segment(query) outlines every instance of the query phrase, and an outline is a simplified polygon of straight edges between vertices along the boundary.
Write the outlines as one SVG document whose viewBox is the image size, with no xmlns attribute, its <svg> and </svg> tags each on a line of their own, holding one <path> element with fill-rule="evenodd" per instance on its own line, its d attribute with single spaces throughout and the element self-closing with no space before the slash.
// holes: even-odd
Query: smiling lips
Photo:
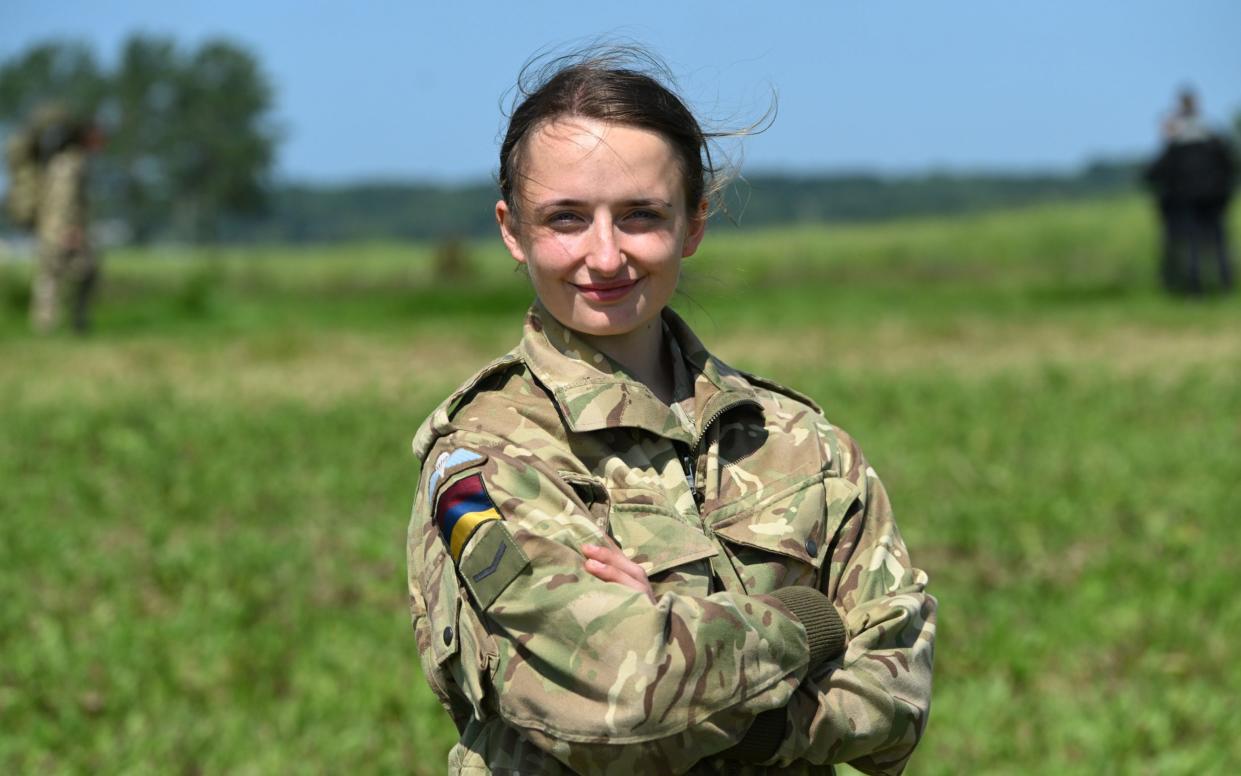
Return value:
<svg viewBox="0 0 1241 776">
<path fill-rule="evenodd" d="M 580 294 L 590 301 L 599 302 L 612 302 L 622 299 L 642 280 L 638 279 L 603 283 L 578 284 L 572 283 L 573 287 L 577 289 Z"/>
</svg>

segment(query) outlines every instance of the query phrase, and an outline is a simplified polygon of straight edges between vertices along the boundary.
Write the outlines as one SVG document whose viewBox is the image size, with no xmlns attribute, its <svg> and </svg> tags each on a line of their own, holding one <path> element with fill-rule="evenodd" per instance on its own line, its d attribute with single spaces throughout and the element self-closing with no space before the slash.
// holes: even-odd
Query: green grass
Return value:
<svg viewBox="0 0 1241 776">
<path fill-rule="evenodd" d="M 25 328 L 26 266 L 0 263 L 0 771 L 6 772 L 440 772 L 455 731 L 423 683 L 405 607 L 403 532 L 417 472 L 407 444 L 420 419 L 458 380 L 512 343 L 530 292 L 495 242 L 473 246 L 475 280 L 446 288 L 431 282 L 431 246 L 369 245 L 313 250 L 128 251 L 110 256 L 93 337 L 32 339 Z M 1241 742 L 1228 734 L 1241 678 L 1233 641 L 1241 629 L 1241 566 L 1234 522 L 1241 513 L 1241 305 L 1236 297 L 1191 302 L 1163 297 L 1153 282 L 1155 227 L 1144 202 L 1120 200 L 940 220 L 760 233 L 717 231 L 688 265 L 678 306 L 719 355 L 815 395 L 833 420 L 856 435 L 891 491 L 902 530 L 941 603 L 933 719 L 910 773 L 1230 772 L 1241 766 Z"/>
</svg>

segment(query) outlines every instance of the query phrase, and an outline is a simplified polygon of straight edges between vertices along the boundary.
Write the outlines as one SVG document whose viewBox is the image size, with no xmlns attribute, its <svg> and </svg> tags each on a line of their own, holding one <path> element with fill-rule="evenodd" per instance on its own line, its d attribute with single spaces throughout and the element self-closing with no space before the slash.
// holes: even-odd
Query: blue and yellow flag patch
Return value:
<svg viewBox="0 0 1241 776">
<path fill-rule="evenodd" d="M 434 521 L 449 550 L 454 563 L 458 563 L 465 546 L 471 536 L 483 523 L 501 518 L 485 489 L 481 475 L 475 474 L 459 480 L 446 488 L 439 496 L 436 503 Z"/>
</svg>

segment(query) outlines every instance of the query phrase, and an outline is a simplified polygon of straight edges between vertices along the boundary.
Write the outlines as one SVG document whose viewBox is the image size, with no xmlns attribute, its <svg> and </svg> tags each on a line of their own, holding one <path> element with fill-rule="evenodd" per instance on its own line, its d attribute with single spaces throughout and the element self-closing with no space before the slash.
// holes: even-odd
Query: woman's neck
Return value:
<svg viewBox="0 0 1241 776">
<path fill-rule="evenodd" d="M 628 373 L 647 387 L 664 403 L 669 403 L 673 400 L 674 386 L 673 375 L 666 362 L 662 320 L 657 317 L 640 328 L 622 335 L 600 336 L 579 334 L 587 343 L 623 366 Z"/>
</svg>

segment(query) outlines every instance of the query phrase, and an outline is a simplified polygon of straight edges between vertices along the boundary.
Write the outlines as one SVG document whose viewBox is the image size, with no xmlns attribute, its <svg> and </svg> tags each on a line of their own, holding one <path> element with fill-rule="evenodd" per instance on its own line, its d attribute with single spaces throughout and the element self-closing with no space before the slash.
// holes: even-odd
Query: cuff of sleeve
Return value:
<svg viewBox="0 0 1241 776">
<path fill-rule="evenodd" d="M 756 764 L 765 762 L 775 756 L 784 740 L 787 716 L 786 708 L 780 707 L 763 712 L 757 715 L 743 739 L 731 748 L 721 753 L 720 757 L 727 761 Z"/>
<path fill-rule="evenodd" d="M 845 626 L 839 614 L 826 596 L 814 588 L 803 586 L 793 586 L 779 589 L 769 594 L 792 612 L 806 630 L 812 670 L 842 653 L 845 646 Z"/>
</svg>

